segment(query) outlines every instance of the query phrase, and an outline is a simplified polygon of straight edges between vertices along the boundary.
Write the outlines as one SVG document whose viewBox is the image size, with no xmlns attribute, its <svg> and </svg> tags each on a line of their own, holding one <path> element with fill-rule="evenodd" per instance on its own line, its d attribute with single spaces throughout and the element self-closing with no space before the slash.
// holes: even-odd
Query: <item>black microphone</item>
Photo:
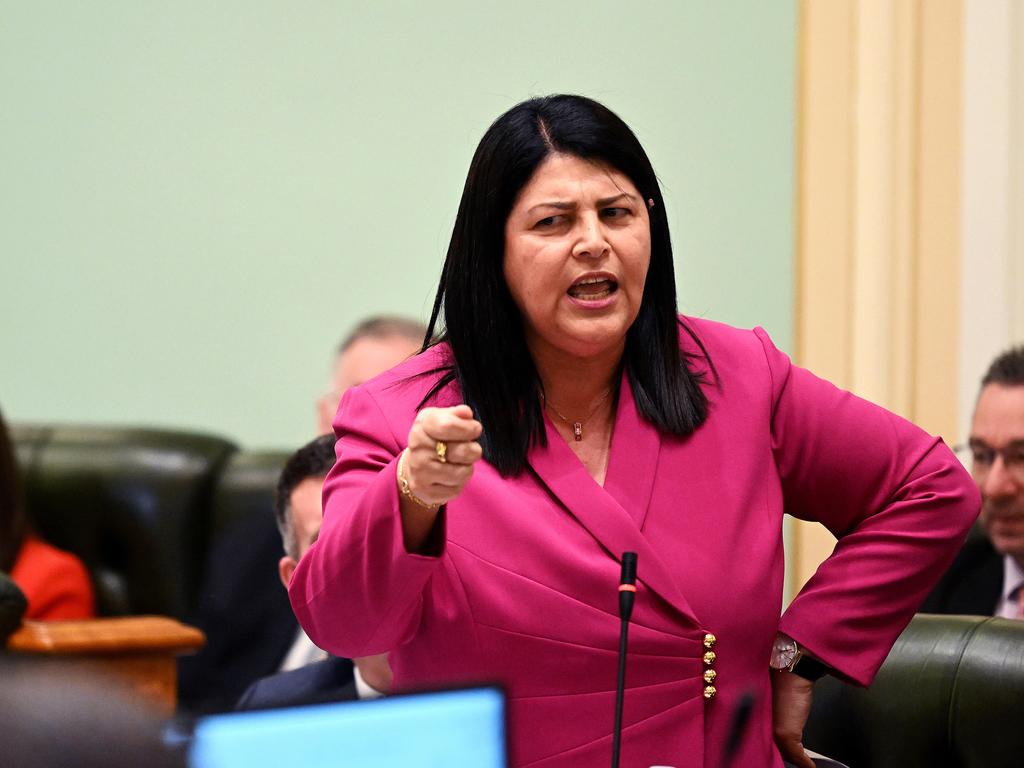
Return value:
<svg viewBox="0 0 1024 768">
<path fill-rule="evenodd" d="M 612 749 L 612 768 L 619 768 L 625 675 L 628 628 L 636 593 L 637 557 L 636 552 L 624 552 L 621 559 L 622 568 L 619 588 L 619 610 L 621 626 L 618 661 L 618 667 Z"/>
<path fill-rule="evenodd" d="M 723 754 L 722 767 L 728 768 L 732 765 L 741 744 L 745 736 L 754 704 L 754 694 L 750 691 L 746 691 L 740 698 L 734 711 Z"/>
</svg>

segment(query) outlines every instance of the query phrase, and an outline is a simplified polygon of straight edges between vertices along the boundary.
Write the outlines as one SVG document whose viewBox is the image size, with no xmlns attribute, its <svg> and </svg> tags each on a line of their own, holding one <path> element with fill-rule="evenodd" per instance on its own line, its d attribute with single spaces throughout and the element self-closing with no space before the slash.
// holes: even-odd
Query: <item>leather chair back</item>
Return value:
<svg viewBox="0 0 1024 768">
<path fill-rule="evenodd" d="M 815 686 L 814 703 L 803 741 L 808 748 L 855 766 L 878 768 L 975 768 L 1020 765 L 1024 759 L 1024 728 L 1020 727 L 1024 706 L 1024 623 L 996 618 L 918 614 L 900 636 L 871 686 L 865 690 L 827 677 Z"/>
<path fill-rule="evenodd" d="M 255 516 L 267 519 L 276 527 L 274 508 L 274 495 L 279 476 L 290 453 L 277 451 L 249 451 L 233 454 L 223 468 L 214 493 L 213 506 L 212 533 L 214 537 L 237 521 Z"/>
<path fill-rule="evenodd" d="M 182 658 L 179 663 L 180 701 L 192 711 L 220 711 L 230 709 L 254 678 L 276 671 L 295 637 L 297 624 L 278 576 L 278 562 L 284 553 L 274 514 L 274 492 L 287 452 L 247 452 L 234 454 L 221 472 L 213 500 L 212 533 L 196 609 L 188 621 L 206 633 L 207 645 L 199 654 Z"/>
<path fill-rule="evenodd" d="M 29 516 L 40 536 L 82 558 L 93 577 L 101 616 L 152 613 L 185 618 L 193 606 L 209 537 L 212 501 L 218 474 L 237 446 L 222 438 L 192 433 L 147 429 L 71 426 L 14 425 L 11 430 L 25 483 Z"/>
</svg>

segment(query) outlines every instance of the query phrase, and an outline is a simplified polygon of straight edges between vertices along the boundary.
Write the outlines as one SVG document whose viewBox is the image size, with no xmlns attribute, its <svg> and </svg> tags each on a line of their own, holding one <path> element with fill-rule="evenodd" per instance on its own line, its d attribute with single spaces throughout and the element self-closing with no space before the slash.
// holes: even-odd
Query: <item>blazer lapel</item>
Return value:
<svg viewBox="0 0 1024 768">
<path fill-rule="evenodd" d="M 653 425 L 643 419 L 636 407 L 627 375 L 623 372 L 618 407 L 610 450 L 609 464 L 603 488 L 625 509 L 642 531 L 649 506 L 662 442 L 660 433 Z"/>
<path fill-rule="evenodd" d="M 650 499 L 660 446 L 660 437 L 656 429 L 645 424 L 636 412 L 627 382 L 621 391 L 605 488 L 596 483 L 545 414 L 547 446 L 533 446 L 528 455 L 528 462 L 540 479 L 590 534 L 618 561 L 625 550 L 638 553 L 638 579 L 681 613 L 695 626 L 700 626 L 691 608 L 660 557 L 644 536 L 640 528 Z M 621 460 L 624 466 L 613 466 Z"/>
</svg>

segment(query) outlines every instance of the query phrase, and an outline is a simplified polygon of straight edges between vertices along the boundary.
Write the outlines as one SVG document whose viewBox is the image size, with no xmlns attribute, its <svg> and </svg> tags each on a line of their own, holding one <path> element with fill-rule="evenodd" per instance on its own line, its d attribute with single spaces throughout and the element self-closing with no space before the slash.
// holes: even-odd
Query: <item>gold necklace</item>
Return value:
<svg viewBox="0 0 1024 768">
<path fill-rule="evenodd" d="M 565 423 L 571 425 L 574 437 L 574 441 L 582 441 L 583 437 L 583 427 L 586 421 L 592 417 L 611 392 L 611 388 L 608 388 L 588 414 L 582 420 L 571 420 L 562 415 L 555 406 L 542 395 L 545 405 L 550 407 L 553 412 Z"/>
</svg>

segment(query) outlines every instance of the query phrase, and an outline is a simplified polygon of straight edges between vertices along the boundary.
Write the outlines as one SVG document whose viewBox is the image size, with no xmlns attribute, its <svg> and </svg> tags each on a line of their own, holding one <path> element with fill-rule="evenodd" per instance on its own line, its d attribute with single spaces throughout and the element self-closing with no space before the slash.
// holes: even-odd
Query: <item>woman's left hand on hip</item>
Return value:
<svg viewBox="0 0 1024 768">
<path fill-rule="evenodd" d="M 813 682 L 786 670 L 772 670 L 773 707 L 773 730 L 775 742 L 783 758 L 799 768 L 815 768 L 814 763 L 804 750 L 802 741 L 804 728 L 810 712 L 813 692 Z"/>
</svg>

